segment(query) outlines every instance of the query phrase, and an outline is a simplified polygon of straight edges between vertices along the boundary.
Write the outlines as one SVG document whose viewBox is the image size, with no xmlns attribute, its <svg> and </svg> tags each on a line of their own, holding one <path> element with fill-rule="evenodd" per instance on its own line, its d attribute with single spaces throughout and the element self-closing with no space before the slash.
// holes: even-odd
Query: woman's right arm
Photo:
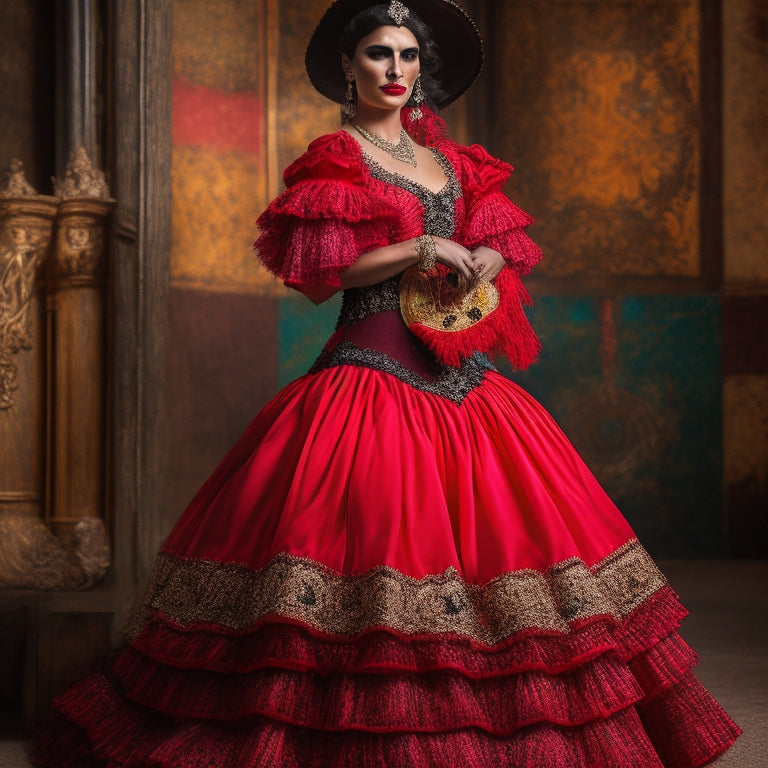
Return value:
<svg viewBox="0 0 768 768">
<path fill-rule="evenodd" d="M 363 254 L 350 266 L 341 272 L 341 285 L 343 289 L 373 285 L 396 275 L 419 262 L 419 256 L 416 245 L 416 237 L 409 240 L 375 249 Z M 437 260 L 470 280 L 474 277 L 474 267 L 472 255 L 469 250 L 455 242 L 441 237 L 432 236 L 435 243 Z"/>
</svg>

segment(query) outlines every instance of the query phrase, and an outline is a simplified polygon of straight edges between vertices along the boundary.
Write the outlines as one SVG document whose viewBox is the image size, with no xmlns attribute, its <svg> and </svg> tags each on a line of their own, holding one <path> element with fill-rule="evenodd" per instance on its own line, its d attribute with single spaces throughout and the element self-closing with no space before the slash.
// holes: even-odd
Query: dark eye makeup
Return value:
<svg viewBox="0 0 768 768">
<path fill-rule="evenodd" d="M 376 45 L 365 48 L 365 53 L 369 58 L 374 59 L 390 58 L 394 55 L 393 50 L 386 46 L 380 46 Z M 400 55 L 401 59 L 408 61 L 416 60 L 418 57 L 418 48 L 409 48 L 403 50 Z"/>
</svg>

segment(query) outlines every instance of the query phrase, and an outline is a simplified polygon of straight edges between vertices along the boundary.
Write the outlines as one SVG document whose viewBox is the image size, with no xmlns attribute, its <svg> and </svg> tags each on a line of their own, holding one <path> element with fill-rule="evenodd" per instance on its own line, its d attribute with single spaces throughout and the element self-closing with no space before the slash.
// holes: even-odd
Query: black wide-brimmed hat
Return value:
<svg viewBox="0 0 768 768">
<path fill-rule="evenodd" d="M 482 69 L 484 55 L 482 39 L 475 23 L 459 4 L 450 0 L 405 0 L 404 5 L 430 27 L 441 59 L 440 67 L 430 74 L 440 83 L 445 95 L 436 100 L 436 106 L 442 108 L 453 102 L 473 84 Z M 341 105 L 345 103 L 346 81 L 341 65 L 340 38 L 345 27 L 352 18 L 365 9 L 384 3 L 367 0 L 336 0 L 322 17 L 310 40 L 305 57 L 306 70 L 313 85 L 322 95 Z"/>
</svg>

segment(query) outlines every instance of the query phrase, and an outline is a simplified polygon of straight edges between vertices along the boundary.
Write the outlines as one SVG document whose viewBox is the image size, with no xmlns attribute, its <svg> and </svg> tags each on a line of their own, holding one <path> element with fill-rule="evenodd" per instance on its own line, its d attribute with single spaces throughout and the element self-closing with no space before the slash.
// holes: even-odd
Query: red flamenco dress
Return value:
<svg viewBox="0 0 768 768">
<path fill-rule="evenodd" d="M 686 611 L 632 531 L 552 419 L 533 398 L 496 372 L 488 357 L 473 353 L 455 366 L 441 365 L 401 320 L 397 279 L 345 292 L 337 331 L 311 371 L 287 387 L 260 412 L 184 513 L 159 553 L 146 596 L 132 626 L 130 644 L 101 670 L 55 700 L 55 717 L 38 742 L 39 765 L 98 766 L 397 768 L 679 768 L 703 765 L 728 748 L 740 731 L 691 673 L 697 657 L 676 632 Z M 448 140 L 439 119 L 430 115 L 420 123 L 418 139 L 431 148 L 446 173 L 446 187 L 434 193 L 380 167 L 343 131 L 320 138 L 285 173 L 287 188 L 260 218 L 259 257 L 284 281 L 320 301 L 339 289 L 339 273 L 365 251 L 428 232 L 451 237 L 470 248 L 483 244 L 500 251 L 508 262 L 500 276 L 507 299 L 506 319 L 516 325 L 500 343 L 521 368 L 535 358 L 537 343 L 519 305 L 526 297 L 519 280 L 541 256 L 523 230 L 531 220 L 500 192 L 511 169 L 477 146 L 465 148 Z"/>
</svg>

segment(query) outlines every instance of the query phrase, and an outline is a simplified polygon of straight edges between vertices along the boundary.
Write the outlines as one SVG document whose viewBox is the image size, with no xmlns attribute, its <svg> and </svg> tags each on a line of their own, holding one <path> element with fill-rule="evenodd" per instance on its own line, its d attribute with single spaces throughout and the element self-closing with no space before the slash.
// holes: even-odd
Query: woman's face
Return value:
<svg viewBox="0 0 768 768">
<path fill-rule="evenodd" d="M 390 110 L 402 108 L 410 98 L 414 83 L 420 71 L 419 48 L 416 36 L 407 27 L 381 26 L 359 41 L 352 62 L 345 54 L 342 59 L 343 69 L 354 77 L 358 96 L 358 114 L 367 107 L 377 110 Z"/>
</svg>

